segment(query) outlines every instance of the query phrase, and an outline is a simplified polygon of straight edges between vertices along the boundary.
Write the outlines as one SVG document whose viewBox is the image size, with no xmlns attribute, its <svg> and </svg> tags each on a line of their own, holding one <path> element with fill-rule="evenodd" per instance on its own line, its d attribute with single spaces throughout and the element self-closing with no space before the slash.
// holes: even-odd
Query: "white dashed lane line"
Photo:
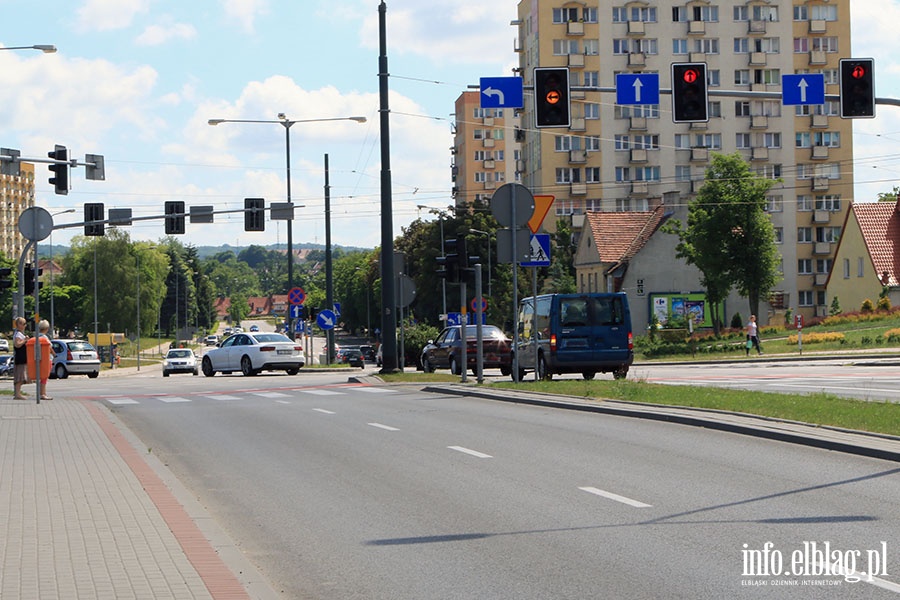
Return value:
<svg viewBox="0 0 900 600">
<path fill-rule="evenodd" d="M 466 454 L 479 458 L 493 458 L 491 455 L 485 454 L 474 450 L 459 446 L 448 446 L 448 450 L 449 449 Z"/>
<path fill-rule="evenodd" d="M 329 410 L 318 408 L 314 408 L 313 411 L 318 412 L 323 414 L 332 415 L 337 414 L 334 412 Z"/>
<path fill-rule="evenodd" d="M 397 428 L 386 425 L 378 423 L 368 423 L 368 425 L 373 427 L 382 429 L 388 431 L 401 431 Z"/>
<path fill-rule="evenodd" d="M 629 498 L 593 487 L 579 487 L 580 490 L 608 499 L 628 505 L 637 508 L 649 508 L 653 505 L 648 504 Z"/>
</svg>

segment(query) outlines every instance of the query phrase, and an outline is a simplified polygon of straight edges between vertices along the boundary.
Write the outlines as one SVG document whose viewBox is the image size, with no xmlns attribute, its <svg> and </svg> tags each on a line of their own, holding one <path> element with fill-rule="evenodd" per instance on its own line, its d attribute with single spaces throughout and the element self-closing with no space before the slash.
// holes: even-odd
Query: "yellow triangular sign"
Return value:
<svg viewBox="0 0 900 600">
<path fill-rule="evenodd" d="M 538 233 L 547 214 L 555 199 L 555 196 L 549 195 L 534 195 L 534 211 L 532 216 L 528 223 L 529 228 L 533 234 Z"/>
</svg>

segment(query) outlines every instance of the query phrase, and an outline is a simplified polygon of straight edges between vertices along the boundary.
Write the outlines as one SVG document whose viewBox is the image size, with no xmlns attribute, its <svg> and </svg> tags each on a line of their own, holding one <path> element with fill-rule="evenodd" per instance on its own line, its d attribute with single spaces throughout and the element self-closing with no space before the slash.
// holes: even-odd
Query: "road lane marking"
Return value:
<svg viewBox="0 0 900 600">
<path fill-rule="evenodd" d="M 390 389 L 374 387 L 362 387 L 354 389 L 356 391 L 368 393 L 393 393 L 396 391 Z"/>
<path fill-rule="evenodd" d="M 319 408 L 315 408 L 312 410 L 323 414 L 332 415 L 336 414 L 335 412 L 324 409 Z"/>
<path fill-rule="evenodd" d="M 635 507 L 636 508 L 648 508 L 653 506 L 648 504 L 606 491 L 593 487 L 579 487 L 580 490 L 602 497 Z"/>
<path fill-rule="evenodd" d="M 491 455 L 486 454 L 460 446 L 448 446 L 448 449 L 454 450 L 459 452 L 473 456 L 479 458 L 492 458 Z"/>
<path fill-rule="evenodd" d="M 401 431 L 397 428 L 382 424 L 372 422 L 374 423 L 368 423 L 368 425 L 373 427 L 382 429 L 388 431 Z"/>
<path fill-rule="evenodd" d="M 139 402 L 131 398 L 123 397 L 118 398 L 107 398 L 106 401 L 114 405 L 130 405 L 139 404 Z"/>
<path fill-rule="evenodd" d="M 280 392 L 253 392 L 253 395 L 268 398 L 289 397 L 289 394 L 285 394 Z"/>
<path fill-rule="evenodd" d="M 319 395 L 325 396 L 326 395 L 341 395 L 346 392 L 339 392 L 330 390 L 320 389 L 304 389 L 299 391 L 306 394 Z"/>
<path fill-rule="evenodd" d="M 237 396 L 222 394 L 224 395 L 206 396 L 209 398 L 217 400 L 226 401 L 238 400 L 242 398 Z"/>
<path fill-rule="evenodd" d="M 186 398 L 182 397 L 172 396 L 165 396 L 163 397 L 159 397 L 158 399 L 163 402 L 168 403 L 176 403 L 191 402 L 191 399 Z"/>
</svg>

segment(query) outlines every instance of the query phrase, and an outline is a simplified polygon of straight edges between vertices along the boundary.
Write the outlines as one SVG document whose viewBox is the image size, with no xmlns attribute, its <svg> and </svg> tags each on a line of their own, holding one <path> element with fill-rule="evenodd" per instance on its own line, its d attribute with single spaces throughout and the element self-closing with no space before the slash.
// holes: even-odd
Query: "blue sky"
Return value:
<svg viewBox="0 0 900 600">
<path fill-rule="evenodd" d="M 55 44 L 60 52 L 0 51 L 0 146 L 19 149 L 23 156 L 44 157 L 56 142 L 68 146 L 80 161 L 86 152 L 105 155 L 107 181 L 85 181 L 83 167 L 74 170 L 69 196 L 53 195 L 47 165 L 37 165 L 37 204 L 53 212 L 73 207 L 79 212 L 57 216 L 56 223 L 79 222 L 84 202 L 104 202 L 108 208 L 132 208 L 135 217 L 162 213 L 164 200 L 185 200 L 188 205 L 212 205 L 218 210 L 242 208 L 244 197 L 265 197 L 269 203 L 285 201 L 285 128 L 276 124 L 206 124 L 209 118 L 274 119 L 281 111 L 293 120 L 367 116 L 365 125 L 347 121 L 297 124 L 291 129 L 292 197 L 297 204 L 294 242 L 324 242 L 324 154 L 329 154 L 333 240 L 336 244 L 370 247 L 380 244 L 380 164 L 378 98 L 378 0 L 346 0 L 342 2 L 282 0 L 47 0 L 42 2 L 0 1 L 0 46 Z M 517 0 L 388 0 L 388 68 L 391 74 L 391 157 L 395 233 L 418 216 L 433 218 L 417 204 L 438 208 L 450 205 L 451 116 L 457 96 L 482 76 L 509 76 L 518 59 L 512 50 L 517 31 L 508 23 L 516 17 Z M 853 2 L 853 56 L 875 57 L 878 96 L 900 97 L 900 39 L 893 24 L 900 22 L 900 2 L 893 0 Z M 900 107 L 879 106 L 877 119 L 855 122 L 856 197 L 865 200 L 892 188 L 900 173 L 896 148 L 900 138 Z M 266 233 L 244 233 L 241 215 L 217 215 L 215 225 L 189 224 L 183 243 L 247 245 L 286 241 L 284 224 L 267 223 Z M 156 240 L 164 235 L 161 221 L 142 221 L 129 229 L 134 239 Z M 56 231 L 53 243 L 66 243 L 81 228 Z"/>
</svg>

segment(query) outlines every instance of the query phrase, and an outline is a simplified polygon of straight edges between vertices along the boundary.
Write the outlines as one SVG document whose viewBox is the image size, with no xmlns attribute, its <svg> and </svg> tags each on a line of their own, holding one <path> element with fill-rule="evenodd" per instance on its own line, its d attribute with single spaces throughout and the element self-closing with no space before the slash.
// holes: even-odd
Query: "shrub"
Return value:
<svg viewBox="0 0 900 600">
<path fill-rule="evenodd" d="M 880 311 L 891 311 L 891 304 L 889 299 L 886 295 L 879 298 L 877 305 L 877 309 Z"/>
<path fill-rule="evenodd" d="M 803 342 L 812 344 L 814 343 L 837 342 L 843 343 L 845 334 L 836 332 L 824 332 L 822 333 L 808 333 L 803 336 Z M 793 334 L 788 337 L 788 344 L 798 344 L 798 334 Z"/>
<path fill-rule="evenodd" d="M 871 299 L 866 298 L 863 302 L 861 306 L 860 311 L 864 313 L 870 313 L 874 312 L 874 304 Z"/>
<path fill-rule="evenodd" d="M 730 327 L 733 329 L 743 329 L 742 317 L 738 311 L 732 317 Z"/>
<path fill-rule="evenodd" d="M 895 328 L 890 330 L 889 330 L 883 334 L 883 337 L 886 341 L 894 343 L 895 342 L 900 342 L 900 328 Z"/>
<path fill-rule="evenodd" d="M 832 316 L 838 315 L 842 312 L 839 300 L 837 296 L 834 296 L 831 304 L 829 314 Z"/>
</svg>

